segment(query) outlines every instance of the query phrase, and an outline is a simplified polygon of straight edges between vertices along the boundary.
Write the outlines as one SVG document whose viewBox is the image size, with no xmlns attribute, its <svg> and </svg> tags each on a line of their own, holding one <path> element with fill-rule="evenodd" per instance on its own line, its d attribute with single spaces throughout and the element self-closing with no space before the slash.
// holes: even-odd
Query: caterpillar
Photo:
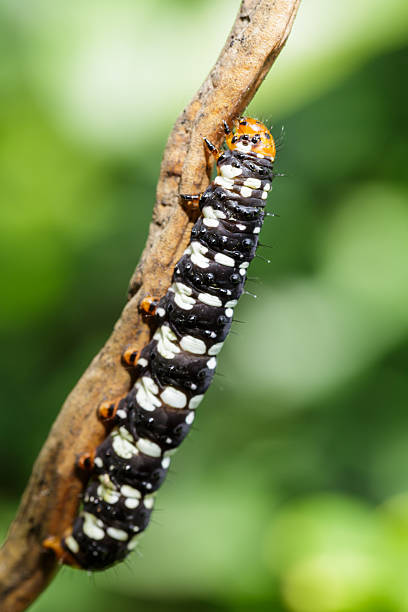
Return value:
<svg viewBox="0 0 408 612">
<path fill-rule="evenodd" d="M 199 209 L 200 215 L 192 229 L 190 243 L 175 266 L 170 287 L 165 295 L 158 301 L 148 297 L 141 301 L 141 310 L 155 317 L 157 327 L 151 341 L 139 352 L 131 347 L 125 351 L 123 358 L 128 367 L 134 368 L 134 385 L 125 396 L 102 404 L 98 409 L 98 417 L 111 427 L 110 433 L 94 452 L 80 455 L 78 466 L 89 471 L 89 481 L 84 493 L 79 514 L 63 537 L 50 536 L 42 544 L 53 550 L 60 562 L 85 570 L 102 570 L 124 559 L 136 546 L 140 535 L 148 525 L 154 502 L 154 494 L 161 485 L 169 468 L 171 455 L 187 435 L 194 420 L 195 412 L 214 376 L 218 355 L 230 330 L 235 306 L 244 289 L 247 269 L 255 254 L 265 214 L 264 208 L 274 174 L 272 170 L 276 152 L 274 140 L 265 125 L 253 118 L 244 117 L 235 121 L 232 131 L 224 121 L 226 150 L 219 150 L 205 137 L 204 142 L 216 161 L 218 174 L 202 195 L 181 195 L 188 207 Z"/>
</svg>

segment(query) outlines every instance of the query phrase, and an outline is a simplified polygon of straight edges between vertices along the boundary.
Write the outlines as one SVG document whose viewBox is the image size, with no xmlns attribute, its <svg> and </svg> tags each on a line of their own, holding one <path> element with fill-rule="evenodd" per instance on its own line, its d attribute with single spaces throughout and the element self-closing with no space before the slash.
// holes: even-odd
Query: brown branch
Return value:
<svg viewBox="0 0 408 612">
<path fill-rule="evenodd" d="M 41 592 L 52 578 L 57 568 L 53 555 L 44 551 L 41 542 L 48 534 L 59 535 L 72 523 L 77 511 L 82 484 L 74 471 L 74 462 L 77 454 L 95 447 L 105 437 L 105 430 L 96 418 L 95 409 L 105 399 L 110 399 L 127 391 L 129 387 L 129 376 L 121 364 L 121 353 L 130 342 L 142 347 L 149 341 L 149 329 L 139 315 L 138 305 L 144 294 L 163 295 L 170 284 L 172 272 L 188 241 L 191 222 L 179 203 L 178 193 L 199 193 L 207 186 L 209 170 L 201 139 L 205 135 L 218 145 L 223 139 L 221 123 L 224 118 L 228 123 L 244 111 L 284 45 L 290 31 L 300 0 L 243 0 L 231 32 L 217 62 L 195 97 L 178 119 L 166 145 L 157 191 L 157 199 L 145 249 L 130 284 L 129 300 L 104 347 L 94 359 L 66 400 L 35 464 L 18 512 L 0 554 L 0 607 L 3 612 L 18 612 L 25 609 Z"/>
</svg>

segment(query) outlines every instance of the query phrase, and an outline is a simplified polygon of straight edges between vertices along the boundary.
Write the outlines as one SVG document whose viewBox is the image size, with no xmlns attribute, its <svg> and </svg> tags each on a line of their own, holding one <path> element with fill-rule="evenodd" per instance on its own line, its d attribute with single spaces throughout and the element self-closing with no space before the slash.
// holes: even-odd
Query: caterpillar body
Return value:
<svg viewBox="0 0 408 612">
<path fill-rule="evenodd" d="M 88 570 L 102 570 L 123 559 L 136 547 L 139 535 L 148 525 L 154 502 L 154 494 L 163 482 L 170 464 L 170 456 L 189 432 L 195 416 L 195 412 L 214 376 L 218 355 L 230 329 L 235 306 L 244 289 L 247 269 L 254 256 L 265 213 L 264 208 L 273 177 L 272 167 L 276 152 L 274 141 L 268 129 L 257 120 L 243 117 L 235 122 L 232 132 L 224 121 L 227 149 L 219 152 L 208 140 L 204 139 L 211 153 L 216 157 L 218 175 L 201 196 L 183 196 L 186 201 L 198 206 L 201 214 L 192 230 L 190 243 L 175 267 L 170 288 L 158 303 L 148 299 L 142 302 L 142 308 L 157 318 L 158 327 L 149 344 L 139 353 L 130 349 L 124 355 L 125 362 L 135 368 L 135 384 L 126 396 L 112 402 L 105 402 L 99 409 L 99 417 L 113 426 L 110 433 L 94 452 L 80 457 L 79 465 L 90 470 L 90 479 L 83 496 L 80 512 L 68 532 L 61 538 L 53 536 L 44 540 L 44 546 L 53 550 L 62 563 Z"/>
</svg>

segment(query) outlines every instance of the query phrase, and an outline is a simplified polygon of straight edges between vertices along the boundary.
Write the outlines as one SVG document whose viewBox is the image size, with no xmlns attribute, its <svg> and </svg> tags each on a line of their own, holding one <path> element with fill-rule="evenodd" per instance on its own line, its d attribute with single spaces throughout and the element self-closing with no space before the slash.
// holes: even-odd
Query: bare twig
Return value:
<svg viewBox="0 0 408 612">
<path fill-rule="evenodd" d="M 138 305 L 144 294 L 163 295 L 170 284 L 173 269 L 188 241 L 191 222 L 179 203 L 178 193 L 199 193 L 207 186 L 209 171 L 201 139 L 205 135 L 218 145 L 223 139 L 221 124 L 223 119 L 229 121 L 241 114 L 252 98 L 285 43 L 291 28 L 300 0 L 243 0 L 231 32 L 217 62 L 195 97 L 176 122 L 165 149 L 157 191 L 157 199 L 145 249 L 130 284 L 129 300 L 104 347 L 94 359 L 66 400 L 35 464 L 18 512 L 0 554 L 0 607 L 3 612 L 18 612 L 27 608 L 52 578 L 57 568 L 53 555 L 44 551 L 41 542 L 48 534 L 60 535 L 72 522 L 77 510 L 82 484 L 74 471 L 74 462 L 77 454 L 95 447 L 105 437 L 105 430 L 96 418 L 95 410 L 102 400 L 116 397 L 129 388 L 129 377 L 121 365 L 121 353 L 130 342 L 142 347 L 149 341 L 149 329 L 139 316 Z"/>
</svg>

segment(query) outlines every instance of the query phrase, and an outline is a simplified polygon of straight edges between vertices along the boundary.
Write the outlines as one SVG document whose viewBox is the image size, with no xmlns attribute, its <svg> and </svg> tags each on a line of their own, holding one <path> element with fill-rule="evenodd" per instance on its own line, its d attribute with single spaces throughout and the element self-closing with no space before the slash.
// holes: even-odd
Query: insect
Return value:
<svg viewBox="0 0 408 612">
<path fill-rule="evenodd" d="M 141 309 L 156 318 L 157 328 L 149 344 L 139 352 L 131 347 L 122 356 L 128 367 L 134 368 L 135 384 L 125 396 L 102 404 L 98 409 L 98 417 L 111 427 L 110 433 L 94 452 L 80 455 L 78 466 L 89 471 L 90 478 L 82 499 L 80 512 L 68 532 L 61 538 L 51 536 L 44 541 L 44 546 L 53 550 L 62 563 L 88 570 L 102 570 L 123 559 L 136 547 L 140 534 L 148 525 L 154 502 L 154 494 L 161 485 L 169 468 L 172 454 L 188 433 L 194 420 L 195 412 L 214 376 L 218 355 L 229 332 L 236 304 L 244 289 L 247 269 L 256 252 L 258 237 L 265 215 L 264 207 L 271 185 L 276 148 L 269 130 L 257 120 L 245 117 L 234 122 L 233 130 L 224 122 L 227 149 L 220 151 L 205 138 L 205 144 L 216 160 L 218 175 L 202 195 L 182 195 L 187 204 L 201 213 L 192 230 L 190 243 L 175 267 L 170 288 L 159 301 L 147 296 L 141 303 Z"/>
</svg>

